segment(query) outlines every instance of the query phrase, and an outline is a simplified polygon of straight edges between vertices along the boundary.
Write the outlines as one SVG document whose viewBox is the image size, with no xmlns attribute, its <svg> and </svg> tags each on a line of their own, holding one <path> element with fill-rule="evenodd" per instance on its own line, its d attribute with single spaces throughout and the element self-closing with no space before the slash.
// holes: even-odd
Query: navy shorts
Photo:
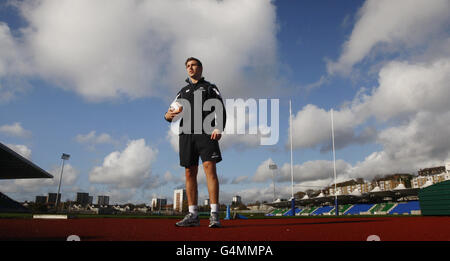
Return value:
<svg viewBox="0 0 450 261">
<path fill-rule="evenodd" d="M 203 162 L 208 161 L 214 161 L 217 163 L 221 161 L 222 159 L 218 141 L 216 140 L 212 140 L 210 134 L 180 134 L 179 137 L 179 147 L 180 165 L 184 167 L 198 166 L 199 162 L 199 156 Z"/>
</svg>

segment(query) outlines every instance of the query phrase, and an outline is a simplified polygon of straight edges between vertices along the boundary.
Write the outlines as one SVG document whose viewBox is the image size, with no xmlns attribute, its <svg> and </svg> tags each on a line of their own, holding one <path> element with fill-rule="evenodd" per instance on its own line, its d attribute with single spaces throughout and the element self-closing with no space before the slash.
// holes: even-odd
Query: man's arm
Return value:
<svg viewBox="0 0 450 261">
<path fill-rule="evenodd" d="M 179 111 L 172 111 L 169 105 L 168 111 L 165 113 L 164 117 L 166 121 L 171 122 L 172 122 L 173 118 L 179 114 L 181 112 Z M 181 92 L 182 91 L 178 92 L 176 97 L 172 103 L 176 102 L 176 101 L 180 96 Z"/>
<path fill-rule="evenodd" d="M 179 114 L 179 112 L 174 113 L 174 112 L 169 109 L 165 114 L 164 117 L 166 121 L 171 122 L 172 122 L 173 118 Z"/>
</svg>

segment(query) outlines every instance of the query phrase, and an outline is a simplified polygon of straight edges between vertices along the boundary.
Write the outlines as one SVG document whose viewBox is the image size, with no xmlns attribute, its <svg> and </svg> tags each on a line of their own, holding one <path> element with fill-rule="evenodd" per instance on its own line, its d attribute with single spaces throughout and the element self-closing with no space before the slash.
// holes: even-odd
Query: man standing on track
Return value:
<svg viewBox="0 0 450 261">
<path fill-rule="evenodd" d="M 189 77 L 185 80 L 188 84 L 179 91 L 174 102 L 183 100 L 188 103 L 185 106 L 191 110 L 169 108 L 165 115 L 165 119 L 170 122 L 183 110 L 183 114 L 180 124 L 179 147 L 180 165 L 185 167 L 186 187 L 186 191 L 189 208 L 189 213 L 180 221 L 176 223 L 176 226 L 184 227 L 199 226 L 200 224 L 198 213 L 198 192 L 197 179 L 199 156 L 202 160 L 203 166 L 206 176 L 211 208 L 210 222 L 209 227 L 214 228 L 221 226 L 219 218 L 219 183 L 216 170 L 216 164 L 222 160 L 221 154 L 218 141 L 220 140 L 226 121 L 226 113 L 222 98 L 218 89 L 215 85 L 205 81 L 202 75 L 203 70 L 202 63 L 197 58 L 189 57 L 185 63 L 186 69 Z M 206 124 L 209 118 L 211 122 L 210 128 L 205 130 L 205 122 Z M 212 107 L 210 101 L 218 101 Z M 207 111 L 209 106 L 210 109 L 215 106 L 214 111 Z M 201 106 L 200 110 L 196 109 Z M 215 117 L 207 117 L 210 115 Z"/>
</svg>

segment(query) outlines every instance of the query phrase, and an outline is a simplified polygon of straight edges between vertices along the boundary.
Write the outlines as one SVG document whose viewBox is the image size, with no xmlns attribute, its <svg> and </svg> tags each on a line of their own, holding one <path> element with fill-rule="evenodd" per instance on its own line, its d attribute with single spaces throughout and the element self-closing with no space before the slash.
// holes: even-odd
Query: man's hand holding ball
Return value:
<svg viewBox="0 0 450 261">
<path fill-rule="evenodd" d="M 183 109 L 182 105 L 178 102 L 173 102 L 170 106 L 168 110 L 165 115 L 165 119 L 169 121 L 170 123 L 173 119 L 173 118 L 177 116 Z"/>
</svg>

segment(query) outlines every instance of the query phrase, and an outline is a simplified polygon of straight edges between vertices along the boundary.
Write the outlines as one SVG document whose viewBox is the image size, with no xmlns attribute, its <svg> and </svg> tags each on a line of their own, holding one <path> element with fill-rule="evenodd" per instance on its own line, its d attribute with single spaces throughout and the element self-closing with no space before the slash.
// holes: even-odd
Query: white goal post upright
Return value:
<svg viewBox="0 0 450 261">
<path fill-rule="evenodd" d="M 332 138 L 332 142 L 333 160 L 334 180 L 334 185 L 335 203 L 335 212 L 337 217 L 339 214 L 338 204 L 337 195 L 337 191 L 336 172 L 336 166 L 335 151 L 334 132 L 334 124 L 333 113 L 333 109 L 331 109 L 331 122 Z"/>
<path fill-rule="evenodd" d="M 292 216 L 295 216 L 295 207 L 294 188 L 293 169 L 293 147 L 292 149 L 293 143 L 292 138 L 293 134 L 292 129 L 292 115 L 291 100 L 289 101 L 290 123 L 290 141 L 291 159 L 291 167 L 290 165 L 291 171 L 291 181 L 292 185 L 291 190 L 291 204 Z"/>
</svg>

